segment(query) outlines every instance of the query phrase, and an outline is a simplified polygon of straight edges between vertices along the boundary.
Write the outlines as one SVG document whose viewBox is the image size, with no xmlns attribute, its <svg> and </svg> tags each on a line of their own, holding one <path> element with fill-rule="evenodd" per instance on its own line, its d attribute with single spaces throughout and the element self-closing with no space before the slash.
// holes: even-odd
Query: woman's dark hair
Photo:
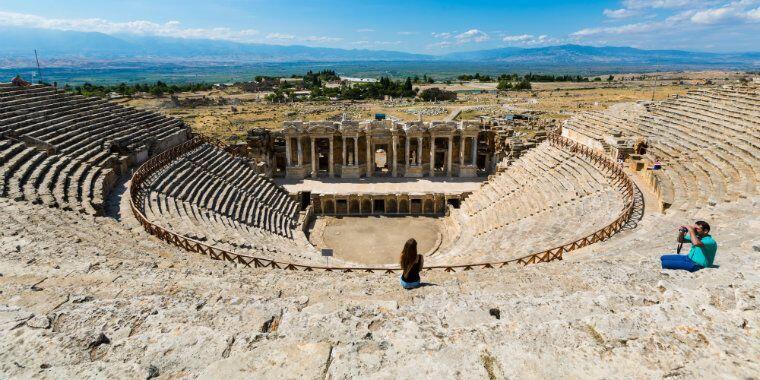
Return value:
<svg viewBox="0 0 760 380">
<path fill-rule="evenodd" d="M 400 265 L 404 275 L 408 274 L 409 272 L 416 263 L 418 259 L 417 246 L 417 241 L 413 238 L 409 238 L 406 242 L 402 251 L 400 259 Z"/>
<path fill-rule="evenodd" d="M 695 224 L 700 226 L 700 228 L 705 232 L 703 233 L 708 233 L 710 230 L 710 226 L 707 222 L 703 221 L 699 221 L 695 222 Z"/>
</svg>

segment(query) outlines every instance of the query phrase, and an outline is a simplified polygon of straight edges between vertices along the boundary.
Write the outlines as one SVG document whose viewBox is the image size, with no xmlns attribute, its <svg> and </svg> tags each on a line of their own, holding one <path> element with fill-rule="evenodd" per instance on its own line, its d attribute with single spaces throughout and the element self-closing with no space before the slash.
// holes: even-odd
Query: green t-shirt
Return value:
<svg viewBox="0 0 760 380">
<path fill-rule="evenodd" d="M 709 234 L 700 239 L 703 245 L 703 247 L 692 245 L 692 246 L 687 257 L 697 264 L 706 267 L 712 266 L 714 261 L 717 250 L 717 244 L 714 239 Z M 687 234 L 683 237 L 685 242 L 691 243 L 690 236 L 691 235 Z"/>
</svg>

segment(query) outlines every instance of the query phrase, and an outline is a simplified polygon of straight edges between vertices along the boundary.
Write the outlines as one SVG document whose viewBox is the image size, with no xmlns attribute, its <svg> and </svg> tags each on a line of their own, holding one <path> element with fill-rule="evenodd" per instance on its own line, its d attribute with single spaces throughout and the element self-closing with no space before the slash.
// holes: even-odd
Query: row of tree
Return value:
<svg viewBox="0 0 760 380">
<path fill-rule="evenodd" d="M 123 96 L 132 96 L 138 93 L 148 93 L 155 96 L 160 97 L 166 94 L 171 94 L 185 92 L 206 91 L 212 88 L 212 84 L 200 83 L 174 84 L 169 85 L 161 81 L 153 83 L 127 85 L 125 82 L 118 85 L 94 85 L 90 83 L 86 83 L 80 86 L 71 87 L 67 85 L 64 89 L 73 93 L 85 96 L 94 96 L 105 97 L 112 92 Z"/>
<path fill-rule="evenodd" d="M 350 85 L 345 83 L 338 87 L 315 87 L 311 89 L 311 99 L 318 99 L 333 98 L 351 100 L 374 99 L 383 99 L 387 96 L 397 98 L 412 98 L 416 96 L 417 92 L 413 87 L 412 79 L 408 77 L 405 81 L 396 81 L 386 77 L 381 77 L 379 81 L 370 83 L 358 83 Z"/>
<path fill-rule="evenodd" d="M 473 74 L 475 75 L 466 74 L 458 76 L 457 79 L 461 81 L 471 81 L 476 80 L 482 82 L 492 82 L 493 80 L 494 79 L 490 76 L 486 75 L 482 75 L 479 73 Z"/>
<path fill-rule="evenodd" d="M 589 82 L 589 78 L 578 75 L 575 76 L 569 75 L 535 74 L 529 73 L 522 76 L 512 73 L 514 74 L 502 74 L 496 79 L 499 81 L 507 80 L 505 81 L 516 82 L 523 80 L 527 80 L 529 82 Z"/>
<path fill-rule="evenodd" d="M 304 88 L 309 89 L 318 88 L 323 86 L 323 83 L 335 82 L 341 80 L 334 70 L 323 70 L 319 72 L 315 73 L 310 70 L 302 77 Z"/>
<path fill-rule="evenodd" d="M 422 78 L 416 75 L 412 78 L 412 82 L 415 84 L 430 84 L 435 83 L 435 79 L 432 77 L 427 76 L 427 74 L 424 74 Z"/>
<path fill-rule="evenodd" d="M 320 100 L 333 98 L 351 100 L 374 99 L 382 99 L 388 96 L 396 98 L 413 98 L 419 95 L 424 100 L 447 100 L 456 99 L 456 93 L 435 88 L 420 92 L 412 85 L 435 83 L 435 79 L 426 75 L 410 77 L 403 81 L 392 80 L 388 77 L 381 77 L 378 82 L 350 84 L 343 83 L 338 87 L 326 87 L 326 83 L 339 81 L 341 79 L 334 70 L 325 70 L 314 72 L 310 70 L 303 76 L 292 75 L 292 78 L 302 78 L 302 85 L 282 81 L 280 77 L 257 76 L 253 79 L 259 84 L 267 84 L 273 91 L 266 99 L 277 103 L 292 98 L 295 90 L 302 89 L 310 91 L 309 99 Z M 184 92 L 205 91 L 212 88 L 212 84 L 204 83 L 170 84 L 160 81 L 153 83 L 128 85 L 124 83 L 108 86 L 86 83 L 81 86 L 72 87 L 66 86 L 67 90 L 80 95 L 105 97 L 112 92 L 124 96 L 132 96 L 137 93 L 147 93 L 159 97 L 168 94 Z M 524 75 L 512 74 L 502 74 L 496 78 L 498 91 L 531 90 L 531 82 L 588 82 L 589 78 L 580 76 L 541 74 L 528 73 Z M 464 74 L 457 77 L 462 81 L 477 80 L 483 82 L 495 81 L 490 75 L 473 74 Z M 592 81 L 602 81 L 601 77 L 595 77 Z M 612 81 L 615 77 L 610 75 L 606 81 Z"/>
<path fill-rule="evenodd" d="M 331 99 L 350 100 L 383 99 L 387 97 L 400 98 L 414 98 L 418 96 L 423 100 L 428 101 L 455 100 L 458 96 L 455 92 L 440 89 L 436 87 L 427 89 L 420 92 L 418 88 L 413 88 L 413 80 L 409 77 L 402 81 L 396 81 L 386 77 L 381 77 L 379 81 L 370 83 L 356 83 L 352 84 L 344 83 L 337 87 L 316 86 L 317 81 L 311 81 L 310 91 L 308 99 L 313 100 L 324 100 Z M 277 88 L 264 99 L 271 102 L 297 101 L 308 97 L 297 97 L 293 88 Z"/>
<path fill-rule="evenodd" d="M 506 77 L 500 77 L 497 86 L 497 90 L 501 91 L 520 90 L 529 90 L 532 88 L 531 83 L 527 78 L 517 79 L 512 78 L 510 75 Z"/>
</svg>

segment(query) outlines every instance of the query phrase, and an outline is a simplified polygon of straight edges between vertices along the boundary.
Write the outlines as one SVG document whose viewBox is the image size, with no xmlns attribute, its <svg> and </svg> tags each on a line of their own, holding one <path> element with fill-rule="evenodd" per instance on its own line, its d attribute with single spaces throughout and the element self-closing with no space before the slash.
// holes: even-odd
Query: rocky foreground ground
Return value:
<svg viewBox="0 0 760 380">
<path fill-rule="evenodd" d="M 746 199 L 685 214 L 647 214 L 636 228 L 569 256 L 563 261 L 526 267 L 456 273 L 426 273 L 424 279 L 432 285 L 408 292 L 400 288 L 394 275 L 301 273 L 240 268 L 175 249 L 145 234 L 125 215 L 121 222 L 0 199 L 0 378 L 396 378 L 760 378 L 760 258 L 760 222 L 756 214 L 760 199 Z M 711 221 L 719 245 L 718 268 L 693 273 L 661 272 L 657 255 L 674 250 L 674 226 L 697 216 Z"/>
</svg>

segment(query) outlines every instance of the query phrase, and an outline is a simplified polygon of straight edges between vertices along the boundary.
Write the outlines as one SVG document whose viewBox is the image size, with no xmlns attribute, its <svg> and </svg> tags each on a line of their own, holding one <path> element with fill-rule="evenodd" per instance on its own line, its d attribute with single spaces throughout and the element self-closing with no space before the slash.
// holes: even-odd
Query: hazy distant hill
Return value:
<svg viewBox="0 0 760 380">
<path fill-rule="evenodd" d="M 327 48 L 290 45 L 249 44 L 224 41 L 125 35 L 108 35 L 100 33 L 13 28 L 0 28 L 0 67 L 32 67 L 34 62 L 33 49 L 38 49 L 46 67 L 92 67 L 96 65 L 112 66 L 127 63 L 173 64 L 187 66 L 300 62 L 417 62 L 435 66 L 435 62 L 496 66 L 503 68 L 547 67 L 552 68 L 576 68 L 599 67 L 604 69 L 655 67 L 674 69 L 716 68 L 757 70 L 760 66 L 760 53 L 717 54 L 671 50 L 644 50 L 627 47 L 599 47 L 567 45 L 532 48 L 505 48 L 453 53 L 438 56 L 379 50 Z"/>
<path fill-rule="evenodd" d="M 739 66 L 751 65 L 760 63 L 760 53 L 723 54 L 681 51 L 677 50 L 645 50 L 626 47 L 598 47 L 575 45 L 562 45 L 545 47 L 524 49 L 516 48 L 507 48 L 448 54 L 440 58 L 449 60 L 465 61 L 492 60 L 505 63 L 518 63 L 539 62 L 543 64 L 565 65 L 570 64 L 613 64 L 617 63 L 628 65 L 634 64 L 641 65 L 649 64 L 656 65 L 664 65 L 683 64 L 687 65 L 702 64 L 735 64 Z"/>
<path fill-rule="evenodd" d="M 278 62 L 301 61 L 371 61 L 378 60 L 399 61 L 412 60 L 417 61 L 431 59 L 430 56 L 402 52 L 360 49 L 342 49 L 288 45 L 250 44 L 216 40 L 187 39 L 147 36 L 108 35 L 94 32 L 58 31 L 16 28 L 10 29 L 0 29 L 0 57 L 8 58 L 17 54 L 29 55 L 36 47 L 45 58 L 55 59 L 136 60 L 151 60 L 164 61 L 172 59 L 186 60 L 199 58 L 204 60 L 223 61 Z"/>
</svg>

